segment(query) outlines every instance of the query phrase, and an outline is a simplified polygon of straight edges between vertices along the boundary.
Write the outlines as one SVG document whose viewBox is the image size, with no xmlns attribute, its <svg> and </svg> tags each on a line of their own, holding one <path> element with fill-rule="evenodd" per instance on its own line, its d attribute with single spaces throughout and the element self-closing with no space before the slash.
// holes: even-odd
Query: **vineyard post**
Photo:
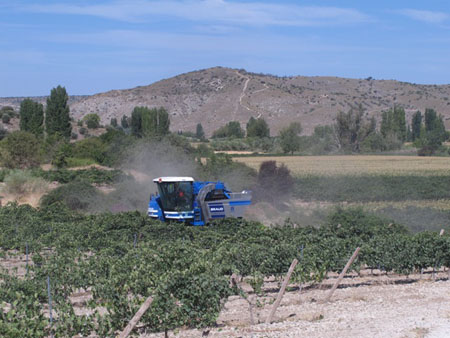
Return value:
<svg viewBox="0 0 450 338">
<path fill-rule="evenodd" d="M 266 321 L 266 325 L 272 322 L 272 320 L 277 308 L 281 302 L 283 296 L 286 288 L 290 279 L 290 277 L 294 269 L 298 262 L 299 261 L 295 258 L 292 262 L 283 282 L 282 286 L 277 296 L 277 298 Z"/>
<path fill-rule="evenodd" d="M 51 293 L 50 278 L 51 277 L 47 276 L 47 284 L 48 298 L 49 310 L 50 326 L 50 330 L 52 331 L 53 318 L 52 315 L 52 304 Z M 51 332 L 51 337 L 53 337 L 53 333 Z"/>
<path fill-rule="evenodd" d="M 304 246 L 302 243 L 301 247 L 300 260 L 301 262 L 303 259 Z M 299 294 L 301 293 L 302 289 L 302 284 L 300 281 L 299 290 Z"/>
<path fill-rule="evenodd" d="M 443 229 L 441 229 L 439 235 L 441 238 L 444 234 L 445 230 Z M 435 279 L 434 270 L 433 271 L 433 279 Z M 445 265 L 444 267 L 444 274 L 445 272 Z M 449 273 L 449 278 L 450 276 L 450 271 Z M 440 271 L 440 266 L 439 269 Z"/>
<path fill-rule="evenodd" d="M 348 269 L 356 258 L 360 250 L 360 247 L 357 247 L 353 254 L 349 260 L 340 274 L 337 280 L 334 284 L 331 290 L 328 295 L 323 302 L 328 302 L 337 288 L 339 284 L 342 280 L 346 273 Z"/>
<path fill-rule="evenodd" d="M 440 236 L 444 236 L 443 235 L 445 231 L 444 229 L 441 229 L 440 234 Z M 450 281 L 450 267 L 447 268 L 449 268 L 448 271 L 448 278 Z M 444 274 L 445 272 L 445 266 L 444 268 Z"/>
<path fill-rule="evenodd" d="M 141 318 L 150 306 L 153 300 L 153 299 L 150 295 L 145 301 L 130 321 L 129 323 L 119 336 L 119 338 L 126 338 L 130 334 Z"/>
</svg>

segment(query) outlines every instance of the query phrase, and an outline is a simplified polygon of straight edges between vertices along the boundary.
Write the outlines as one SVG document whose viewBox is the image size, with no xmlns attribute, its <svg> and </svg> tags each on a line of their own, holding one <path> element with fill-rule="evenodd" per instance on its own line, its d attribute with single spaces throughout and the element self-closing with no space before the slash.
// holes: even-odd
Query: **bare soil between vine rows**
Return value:
<svg viewBox="0 0 450 338">
<path fill-rule="evenodd" d="M 228 299 L 218 319 L 218 327 L 199 330 L 181 329 L 170 333 L 169 336 L 182 337 L 308 337 L 397 337 L 401 338 L 412 337 L 450 337 L 450 283 L 447 272 L 441 271 L 435 275 L 435 281 L 431 272 L 416 275 L 404 276 L 380 274 L 365 270 L 361 277 L 348 275 L 327 304 L 322 302 L 329 292 L 338 275 L 332 275 L 319 285 L 305 286 L 299 291 L 298 285 L 291 284 L 276 312 L 274 321 L 270 324 L 264 324 L 279 290 L 278 282 L 268 281 L 264 284 L 265 296 L 257 296 L 253 294 L 250 286 L 243 286 L 248 291 L 253 310 L 254 324 L 252 326 L 248 302 L 239 296 L 233 296 Z M 164 337 L 164 334 L 142 334 L 141 337 Z"/>
</svg>

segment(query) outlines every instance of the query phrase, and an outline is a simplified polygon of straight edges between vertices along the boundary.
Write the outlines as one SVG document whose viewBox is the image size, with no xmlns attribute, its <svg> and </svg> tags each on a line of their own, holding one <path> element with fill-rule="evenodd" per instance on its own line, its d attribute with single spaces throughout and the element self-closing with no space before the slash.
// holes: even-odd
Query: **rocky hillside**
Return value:
<svg viewBox="0 0 450 338">
<path fill-rule="evenodd" d="M 300 121 L 306 134 L 311 133 L 315 125 L 332 123 L 338 111 L 348 111 L 352 105 L 362 104 L 369 116 L 375 116 L 380 119 L 380 113 L 396 104 L 404 107 L 409 117 L 417 110 L 424 111 L 425 108 L 434 108 L 445 117 L 447 127 L 450 127 L 450 85 L 419 85 L 391 80 L 351 79 L 332 77 L 278 77 L 269 75 L 249 73 L 243 70 L 217 67 L 183 74 L 148 85 L 126 90 L 115 90 L 90 96 L 72 98 L 71 111 L 76 120 L 89 113 L 99 113 L 103 123 L 109 123 L 110 118 L 115 117 L 119 119 L 125 114 L 129 115 L 135 106 L 164 107 L 171 113 L 171 130 L 195 130 L 196 123 L 201 122 L 207 134 L 231 120 L 239 120 L 244 127 L 250 117 L 263 116 L 269 124 L 273 135 L 292 121 Z M 0 99 L 0 106 L 8 104 L 12 99 Z M 21 99 L 16 98 L 17 104 Z"/>
</svg>

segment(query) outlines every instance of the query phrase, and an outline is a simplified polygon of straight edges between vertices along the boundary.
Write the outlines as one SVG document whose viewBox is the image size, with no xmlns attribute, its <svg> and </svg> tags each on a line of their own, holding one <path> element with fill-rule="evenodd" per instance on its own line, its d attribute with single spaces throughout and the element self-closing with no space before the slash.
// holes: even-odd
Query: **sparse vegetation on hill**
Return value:
<svg viewBox="0 0 450 338">
<path fill-rule="evenodd" d="M 120 121 L 125 114 L 129 116 L 135 106 L 164 107 L 170 114 L 172 131 L 189 130 L 195 132 L 196 123 L 202 123 L 206 135 L 210 137 L 212 132 L 232 120 L 237 120 L 243 125 L 252 117 L 260 116 L 265 119 L 274 135 L 291 122 L 298 121 L 302 123 L 305 135 L 311 135 L 316 125 L 332 125 L 339 110 L 346 112 L 361 103 L 364 109 L 380 123 L 383 112 L 397 106 L 404 108 L 408 124 L 418 109 L 424 112 L 426 108 L 431 108 L 443 115 L 444 119 L 450 116 L 450 85 L 421 85 L 396 81 L 352 79 L 332 77 L 305 77 L 301 76 L 283 77 L 252 73 L 234 69 L 218 67 L 187 73 L 146 86 L 125 90 L 118 90 L 85 97 L 74 96 L 69 98 L 70 109 L 75 120 L 80 120 L 85 114 L 98 113 L 101 118 L 101 124 L 107 125 L 112 117 Z M 0 106 L 8 105 L 18 110 L 22 98 L 1 98 Z M 31 99 L 45 104 L 45 97 Z M 248 78 L 247 88 L 243 89 Z"/>
</svg>

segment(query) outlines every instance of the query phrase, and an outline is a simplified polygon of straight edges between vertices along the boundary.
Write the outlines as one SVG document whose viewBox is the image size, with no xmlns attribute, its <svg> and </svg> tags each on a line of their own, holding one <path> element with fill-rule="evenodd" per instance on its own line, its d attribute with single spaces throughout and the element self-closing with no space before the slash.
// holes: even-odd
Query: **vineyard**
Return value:
<svg viewBox="0 0 450 338">
<path fill-rule="evenodd" d="M 336 210 L 321 227 L 298 227 L 288 222 L 279 227 L 269 228 L 257 222 L 230 219 L 215 223 L 207 227 L 187 227 L 176 224 L 161 224 L 138 212 L 114 214 L 84 215 L 72 212 L 57 203 L 40 210 L 12 204 L 0 209 L 0 263 L 2 267 L 0 295 L 0 335 L 12 337 L 67 336 L 96 334 L 100 336 L 111 336 L 122 331 L 147 297 L 152 296 L 153 302 L 140 321 L 139 332 L 160 332 L 182 327 L 213 327 L 228 296 L 243 294 L 237 285 L 230 286 L 231 274 L 244 276 L 255 292 L 260 292 L 265 277 L 271 277 L 281 281 L 294 258 L 299 261 L 290 280 L 298 285 L 320 283 L 329 273 L 341 271 L 356 247 L 361 247 L 359 256 L 350 269 L 357 273 L 361 269 L 376 269 L 387 273 L 408 274 L 430 268 L 450 267 L 450 235 L 431 232 L 411 234 L 403 227 L 365 213 L 359 209 Z M 71 300 L 73 296 L 80 293 L 89 294 L 84 304 L 85 310 L 81 312 Z M 16 257 L 27 256 L 26 264 L 11 266 L 5 263 Z"/>
</svg>

